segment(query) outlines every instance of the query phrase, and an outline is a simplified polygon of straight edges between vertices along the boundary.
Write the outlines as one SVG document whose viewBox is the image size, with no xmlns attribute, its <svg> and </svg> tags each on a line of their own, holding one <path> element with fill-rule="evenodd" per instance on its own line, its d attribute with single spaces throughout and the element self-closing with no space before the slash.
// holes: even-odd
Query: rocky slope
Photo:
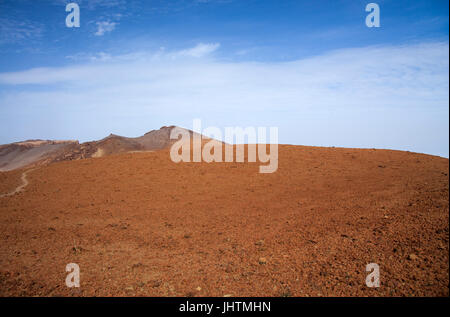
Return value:
<svg viewBox="0 0 450 317">
<path fill-rule="evenodd" d="M 174 126 L 165 126 L 157 130 L 153 130 L 140 137 L 130 138 L 111 134 L 103 139 L 96 141 L 85 142 L 80 144 L 78 141 L 66 141 L 32 140 L 13 143 L 4 145 L 0 145 L 0 171 L 7 171 L 34 165 L 41 165 L 60 161 L 75 160 L 93 157 L 98 157 L 126 152 L 139 151 L 148 151 L 159 150 L 167 147 L 175 141 L 170 139 L 170 134 L 173 129 L 179 129 L 188 131 L 192 135 L 193 132 L 185 129 Z"/>
</svg>

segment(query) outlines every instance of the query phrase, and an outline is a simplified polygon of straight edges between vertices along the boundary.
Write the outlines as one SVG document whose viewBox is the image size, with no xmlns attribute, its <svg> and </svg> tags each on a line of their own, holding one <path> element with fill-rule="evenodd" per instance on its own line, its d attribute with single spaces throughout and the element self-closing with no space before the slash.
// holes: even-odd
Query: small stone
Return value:
<svg viewBox="0 0 450 317">
<path fill-rule="evenodd" d="M 264 245 L 264 241 L 262 240 L 260 240 L 256 242 L 255 245 L 259 246 L 263 246 Z"/>
<path fill-rule="evenodd" d="M 259 264 L 266 264 L 267 263 L 267 259 L 265 257 L 261 257 L 260 259 L 259 257 Z"/>
<path fill-rule="evenodd" d="M 222 297 L 232 297 L 232 294 L 226 294 Z"/>
<path fill-rule="evenodd" d="M 200 286 L 196 288 L 197 291 L 201 291 L 202 289 Z"/>
<path fill-rule="evenodd" d="M 414 254 L 410 254 L 409 256 L 408 254 L 408 260 L 417 260 L 418 258 L 419 257 Z"/>
<path fill-rule="evenodd" d="M 150 286 L 154 288 L 156 288 L 160 286 L 161 286 L 161 281 L 157 280 L 154 280 L 150 282 Z"/>
</svg>

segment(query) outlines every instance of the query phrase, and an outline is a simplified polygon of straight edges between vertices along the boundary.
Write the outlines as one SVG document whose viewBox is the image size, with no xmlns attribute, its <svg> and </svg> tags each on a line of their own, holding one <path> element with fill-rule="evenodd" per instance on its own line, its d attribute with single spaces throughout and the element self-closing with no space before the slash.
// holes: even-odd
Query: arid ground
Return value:
<svg viewBox="0 0 450 317">
<path fill-rule="evenodd" d="M 258 174 L 260 163 L 172 163 L 168 150 L 119 154 L 105 157 L 65 161 L 37 167 L 26 175 L 28 185 L 13 195 L 0 197 L 0 296 L 449 296 L 449 160 L 443 158 L 401 151 L 310 147 L 284 145 L 279 148 L 279 170 L 272 174 Z M 9 193 L 22 184 L 23 169 L 0 173 L 0 194 Z M 77 263 L 81 271 L 80 288 L 68 288 L 65 284 L 67 263 Z M 379 263 L 381 287 L 369 288 L 365 285 L 367 263 Z"/>
</svg>

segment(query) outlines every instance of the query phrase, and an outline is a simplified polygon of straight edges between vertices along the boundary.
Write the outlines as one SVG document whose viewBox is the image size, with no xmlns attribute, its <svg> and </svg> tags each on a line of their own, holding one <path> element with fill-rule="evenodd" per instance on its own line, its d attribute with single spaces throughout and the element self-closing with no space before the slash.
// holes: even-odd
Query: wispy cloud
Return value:
<svg viewBox="0 0 450 317">
<path fill-rule="evenodd" d="M 112 32 L 114 30 L 117 23 L 115 22 L 104 21 L 102 22 L 96 22 L 97 27 L 97 31 L 94 34 L 97 36 L 102 36 L 106 33 L 108 32 Z"/>
<path fill-rule="evenodd" d="M 275 124 L 283 121 L 283 128 L 280 132 L 281 141 L 287 143 L 360 147 L 385 147 L 448 155 L 448 134 L 449 70 L 448 42 L 397 46 L 385 46 L 344 49 L 313 57 L 290 62 L 265 63 L 247 62 L 224 62 L 210 54 L 219 48 L 219 44 L 200 44 L 192 48 L 176 51 L 139 52 L 118 56 L 101 54 L 86 63 L 67 67 L 30 69 L 22 72 L 0 73 L 0 83 L 3 87 L 0 96 L 0 117 L 7 123 L 27 108 L 38 116 L 59 114 L 69 126 L 92 115 L 111 118 L 110 124 L 118 125 L 117 117 L 130 130 L 129 123 L 145 125 L 144 121 L 157 116 L 167 123 L 187 124 L 195 115 L 218 125 L 237 124 Z M 72 109 L 71 117 L 66 117 L 66 109 Z M 139 134 L 118 129 L 123 134 Z M 109 132 L 104 119 L 104 133 Z M 0 130 L 7 129 L 6 124 Z M 31 90 L 30 85 L 37 85 Z"/>
<path fill-rule="evenodd" d="M 207 57 L 219 49 L 221 43 L 200 43 L 195 46 L 190 48 L 179 50 L 173 50 L 169 51 L 162 47 L 156 51 L 137 51 L 129 53 L 114 55 L 105 52 L 91 53 L 85 53 L 83 52 L 72 55 L 66 56 L 67 59 L 80 62 L 87 61 L 94 62 L 98 61 L 119 63 L 128 62 L 143 62 L 167 60 L 169 59 L 173 60 L 177 60 L 185 58 L 196 58 L 198 59 Z"/>
<path fill-rule="evenodd" d="M 57 5 L 64 5 L 64 6 L 69 3 L 74 2 L 90 10 L 94 10 L 100 8 L 104 8 L 125 7 L 126 5 L 126 0 L 53 0 L 53 2 Z"/>
<path fill-rule="evenodd" d="M 5 44 L 13 44 L 26 41 L 37 39 L 41 37 L 44 31 L 44 27 L 42 24 L 25 19 L 16 19 L 0 17 L 0 45 Z"/>
<path fill-rule="evenodd" d="M 194 57 L 203 57 L 210 54 L 215 51 L 220 47 L 220 43 L 213 43 L 207 44 L 201 43 L 190 49 L 182 50 L 177 54 L 182 55 Z"/>
</svg>

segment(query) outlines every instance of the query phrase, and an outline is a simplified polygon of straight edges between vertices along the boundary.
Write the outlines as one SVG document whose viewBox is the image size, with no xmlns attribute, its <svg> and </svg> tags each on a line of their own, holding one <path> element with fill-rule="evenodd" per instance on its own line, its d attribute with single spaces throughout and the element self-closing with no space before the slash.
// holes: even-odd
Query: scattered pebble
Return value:
<svg viewBox="0 0 450 317">
<path fill-rule="evenodd" d="M 417 260 L 418 258 L 419 257 L 414 254 L 410 254 L 409 256 L 408 254 L 408 260 Z"/>
</svg>

